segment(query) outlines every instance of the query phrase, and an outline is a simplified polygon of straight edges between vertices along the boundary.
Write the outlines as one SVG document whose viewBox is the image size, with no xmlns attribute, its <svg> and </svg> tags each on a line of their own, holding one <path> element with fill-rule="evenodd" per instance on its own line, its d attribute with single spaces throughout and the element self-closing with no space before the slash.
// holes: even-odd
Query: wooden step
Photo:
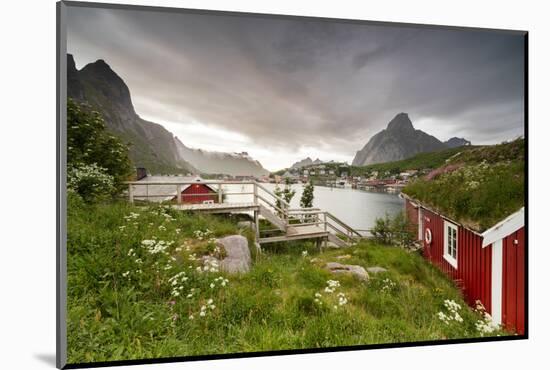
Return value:
<svg viewBox="0 0 550 370">
<path fill-rule="evenodd" d="M 262 205 L 259 205 L 259 209 L 260 215 L 264 217 L 264 218 L 275 226 L 280 230 L 286 232 L 286 222 L 266 207 Z"/>
</svg>

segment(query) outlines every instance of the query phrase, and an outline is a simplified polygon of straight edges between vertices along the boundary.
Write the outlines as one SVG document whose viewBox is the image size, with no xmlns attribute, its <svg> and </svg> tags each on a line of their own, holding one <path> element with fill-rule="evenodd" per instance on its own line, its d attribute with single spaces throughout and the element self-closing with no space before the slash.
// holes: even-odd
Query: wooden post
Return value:
<svg viewBox="0 0 550 370">
<path fill-rule="evenodd" d="M 259 211 L 255 210 L 254 213 L 254 221 L 255 225 L 254 230 L 255 228 L 255 234 L 256 242 L 259 243 L 260 236 L 259 221 L 259 214 L 258 216 Z"/>
<path fill-rule="evenodd" d="M 182 203 L 182 186 L 183 185 L 179 184 L 176 186 L 176 190 L 177 196 L 176 194 L 177 199 L 177 203 L 180 204 Z"/>
<path fill-rule="evenodd" d="M 133 186 L 132 184 L 129 184 L 129 192 L 128 190 L 129 197 L 129 201 L 132 205 L 134 203 L 134 199 Z"/>
<path fill-rule="evenodd" d="M 253 188 L 254 198 L 253 200 L 254 204 L 258 204 L 258 190 L 256 182 L 253 183 Z"/>
<path fill-rule="evenodd" d="M 218 183 L 218 203 L 223 203 L 223 199 L 222 188 L 221 182 L 219 185 Z"/>
<path fill-rule="evenodd" d="M 325 212 L 323 213 L 324 217 L 324 231 L 326 232 L 328 228 L 327 227 L 327 213 Z"/>
</svg>

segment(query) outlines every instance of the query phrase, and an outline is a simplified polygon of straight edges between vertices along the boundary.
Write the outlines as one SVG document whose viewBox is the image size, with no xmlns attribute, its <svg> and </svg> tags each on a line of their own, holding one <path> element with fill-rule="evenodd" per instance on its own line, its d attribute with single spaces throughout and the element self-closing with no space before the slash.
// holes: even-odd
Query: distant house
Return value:
<svg viewBox="0 0 550 370">
<path fill-rule="evenodd" d="M 324 169 L 320 169 L 319 171 L 319 175 L 325 175 L 325 170 Z"/>
<path fill-rule="evenodd" d="M 494 322 L 520 334 L 525 332 L 525 257 L 526 248 L 525 241 L 524 207 L 486 230 L 476 231 L 416 200 L 402 193 L 405 203 L 405 212 L 410 223 L 423 245 L 423 253 L 424 257 L 455 281 L 462 290 L 468 303 L 474 307 L 478 299 L 491 315 Z"/>
<path fill-rule="evenodd" d="M 134 199 L 154 202 L 177 201 L 178 193 L 178 185 L 180 190 L 181 203 L 193 204 L 212 203 L 219 203 L 219 196 L 217 191 L 212 184 L 205 184 L 203 179 L 197 176 L 148 176 L 138 180 L 144 185 L 134 185 L 133 194 Z M 160 182 L 165 183 L 161 185 L 153 184 Z M 177 185 L 183 182 L 188 184 Z"/>
<path fill-rule="evenodd" d="M 399 174 L 399 178 L 400 177 L 405 180 L 409 179 L 409 178 L 411 175 L 411 173 L 407 172 L 402 172 Z"/>
<path fill-rule="evenodd" d="M 330 171 L 329 169 L 329 175 L 334 175 L 335 173 L 335 171 L 331 169 Z"/>
</svg>

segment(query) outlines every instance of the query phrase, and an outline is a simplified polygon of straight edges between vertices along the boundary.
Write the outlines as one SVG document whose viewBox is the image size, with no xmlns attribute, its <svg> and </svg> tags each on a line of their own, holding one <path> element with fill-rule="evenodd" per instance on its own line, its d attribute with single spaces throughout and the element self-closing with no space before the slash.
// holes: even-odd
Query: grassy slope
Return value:
<svg viewBox="0 0 550 370">
<path fill-rule="evenodd" d="M 352 175 L 361 175 L 367 172 L 377 171 L 381 173 L 388 172 L 392 174 L 397 174 L 409 170 L 434 169 L 444 164 L 446 160 L 459 153 L 468 151 L 475 148 L 475 146 L 463 146 L 465 147 L 452 148 L 434 152 L 420 153 L 410 158 L 398 161 L 370 165 L 359 167 L 352 167 Z"/>
<path fill-rule="evenodd" d="M 520 208 L 524 205 L 525 195 L 524 183 L 525 165 L 524 161 L 525 145 L 523 138 L 511 142 L 498 145 L 479 147 L 474 150 L 469 150 L 451 158 L 445 165 L 459 167 L 451 172 L 445 173 L 444 169 L 440 168 L 441 174 L 430 180 L 426 179 L 419 179 L 405 188 L 403 192 L 427 204 L 475 230 L 482 231 L 492 226 Z"/>
<path fill-rule="evenodd" d="M 195 239 L 194 231 L 210 229 L 216 237 L 239 232 L 233 219 L 210 216 L 193 216 L 169 212 L 173 219 L 158 209 L 140 209 L 124 204 L 85 206 L 70 197 L 68 225 L 68 354 L 70 363 L 220 353 L 415 341 L 480 336 L 474 325 L 479 315 L 467 308 L 453 284 L 418 255 L 397 248 L 368 245 L 364 242 L 351 249 L 326 251 L 320 254 L 308 242 L 289 245 L 273 245 L 257 258 L 250 273 L 242 276 L 227 276 L 216 272 L 198 273 L 191 253 L 209 250 L 209 243 Z M 367 284 L 348 277 L 331 275 L 321 268 L 325 261 L 337 261 L 336 256 L 350 254 L 345 263 L 386 267 L 390 272 L 372 277 Z M 447 312 L 442 302 L 446 299 L 453 299 L 462 305 L 460 313 L 465 322 L 444 324 L 437 316 L 438 311 Z M 176 242 L 163 253 L 149 254 L 140 241 L 153 239 Z M 342 286 L 331 294 L 323 292 L 329 279 L 338 279 Z M 347 296 L 348 303 L 336 309 L 332 308 L 340 291 Z M 171 285 L 169 278 L 184 270 L 188 280 Z M 216 308 L 207 308 L 205 317 L 199 316 L 200 308 L 211 297 Z M 225 288 L 214 280 L 223 275 L 230 281 Z M 322 306 L 314 301 L 316 291 L 322 294 Z M 171 291 L 180 286 L 181 294 L 176 298 Z M 140 214 L 134 218 L 124 219 L 132 212 Z M 310 255 L 303 257 L 302 250 L 307 250 Z M 392 288 L 386 278 L 396 283 Z M 186 299 L 193 288 L 193 296 Z"/>
<path fill-rule="evenodd" d="M 444 164 L 446 160 L 458 153 L 468 151 L 478 147 L 474 146 L 463 146 L 465 147 L 452 148 L 434 152 L 420 153 L 410 158 L 398 161 L 361 166 L 348 166 L 350 175 L 355 176 L 362 176 L 373 171 L 377 171 L 382 174 L 387 171 L 391 174 L 398 174 L 407 170 L 418 169 L 416 170 L 429 169 L 434 169 Z M 338 170 L 338 164 L 325 163 L 326 169 L 331 169 Z M 288 169 L 283 169 L 273 173 L 277 175 L 283 175 Z M 302 169 L 307 169 L 309 167 L 315 167 L 316 165 L 304 167 Z M 348 168 L 343 170 L 344 171 L 348 172 Z"/>
</svg>

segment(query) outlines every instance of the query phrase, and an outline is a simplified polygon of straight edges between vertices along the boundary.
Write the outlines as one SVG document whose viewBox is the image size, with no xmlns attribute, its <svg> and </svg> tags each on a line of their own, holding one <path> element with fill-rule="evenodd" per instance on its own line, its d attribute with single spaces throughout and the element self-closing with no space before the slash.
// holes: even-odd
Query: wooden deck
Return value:
<svg viewBox="0 0 550 370">
<path fill-rule="evenodd" d="M 197 211 L 209 213 L 229 213 L 233 212 L 254 211 L 258 210 L 259 205 L 251 202 L 247 203 L 222 203 L 200 204 L 175 204 L 171 206 L 173 208 L 177 210 L 186 211 Z"/>
<path fill-rule="evenodd" d="M 168 182 L 152 178 L 147 181 L 128 182 L 128 196 L 130 203 L 134 203 L 134 199 L 145 200 L 153 202 L 169 201 L 175 199 L 176 203 L 170 204 L 173 209 L 182 211 L 212 213 L 237 213 L 248 212 L 253 213 L 254 223 L 255 241 L 260 244 L 305 239 L 311 239 L 341 247 L 349 246 L 362 235 L 329 212 L 316 208 L 292 208 L 289 203 L 256 181 L 245 181 L 241 182 L 197 179 L 189 181 L 170 178 Z M 197 184 L 213 186 L 215 190 L 208 194 L 216 197 L 217 203 L 186 203 L 184 197 L 190 194 L 182 194 L 182 190 Z M 261 217 L 277 228 L 280 235 L 261 237 L 260 233 L 269 234 L 264 230 L 260 230 L 259 218 Z M 251 198 L 252 202 L 225 202 L 225 195 L 245 195 Z M 235 192 L 228 192 L 222 185 L 243 184 L 242 190 Z M 248 184 L 248 190 L 243 186 Z M 201 192 L 201 197 L 206 194 Z"/>
<path fill-rule="evenodd" d="M 261 238 L 259 239 L 260 244 L 278 242 L 296 240 L 305 239 L 328 238 L 329 232 L 324 230 L 324 228 L 317 226 L 289 226 L 285 235 Z"/>
</svg>

